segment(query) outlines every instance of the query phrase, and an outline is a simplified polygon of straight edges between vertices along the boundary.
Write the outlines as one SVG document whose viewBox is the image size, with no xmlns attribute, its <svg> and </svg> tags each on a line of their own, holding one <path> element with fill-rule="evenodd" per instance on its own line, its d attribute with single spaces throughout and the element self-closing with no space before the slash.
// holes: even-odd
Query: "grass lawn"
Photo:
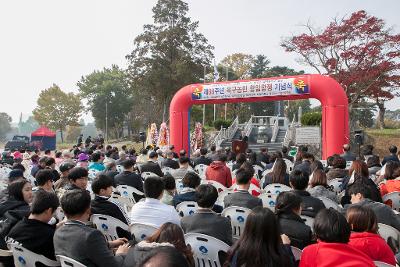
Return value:
<svg viewBox="0 0 400 267">
<path fill-rule="evenodd" d="M 375 136 L 379 136 L 396 137 L 400 137 L 400 129 L 367 129 L 366 132 L 371 135 Z"/>
</svg>

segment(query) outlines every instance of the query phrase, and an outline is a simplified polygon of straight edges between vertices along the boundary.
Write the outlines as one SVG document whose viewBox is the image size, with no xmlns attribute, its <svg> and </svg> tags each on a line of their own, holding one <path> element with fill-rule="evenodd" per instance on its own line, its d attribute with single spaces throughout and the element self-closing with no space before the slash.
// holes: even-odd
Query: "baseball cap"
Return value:
<svg viewBox="0 0 400 267">
<path fill-rule="evenodd" d="M 65 162 L 63 163 L 59 166 L 59 168 L 60 172 L 64 172 L 69 170 L 75 167 L 75 165 L 69 162 Z"/>
</svg>

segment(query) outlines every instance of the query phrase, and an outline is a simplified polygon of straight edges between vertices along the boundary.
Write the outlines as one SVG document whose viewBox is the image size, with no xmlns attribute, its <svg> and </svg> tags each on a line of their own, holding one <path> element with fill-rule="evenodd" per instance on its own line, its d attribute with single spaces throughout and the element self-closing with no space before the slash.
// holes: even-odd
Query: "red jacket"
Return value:
<svg viewBox="0 0 400 267">
<path fill-rule="evenodd" d="M 383 196 L 389 193 L 397 191 L 400 191 L 400 180 L 387 180 L 387 181 L 379 186 L 380 188 L 381 195 Z"/>
<path fill-rule="evenodd" d="M 317 244 L 310 245 L 304 248 L 301 258 L 299 267 L 375 267 L 375 265 L 371 259 L 366 255 L 362 252 L 347 244 L 339 243 L 327 243 L 319 241 Z"/>
<path fill-rule="evenodd" d="M 228 188 L 231 187 L 232 183 L 231 171 L 230 170 L 223 161 L 213 161 L 206 169 L 206 179 L 209 180 L 213 180 L 218 182 Z"/>
<path fill-rule="evenodd" d="M 392 265 L 396 265 L 396 262 L 394 254 L 384 239 L 377 234 L 365 232 L 358 233 L 356 232 L 352 232 L 350 238 L 349 245 L 363 252 L 367 255 L 374 261 L 379 261 L 387 263 Z"/>
</svg>

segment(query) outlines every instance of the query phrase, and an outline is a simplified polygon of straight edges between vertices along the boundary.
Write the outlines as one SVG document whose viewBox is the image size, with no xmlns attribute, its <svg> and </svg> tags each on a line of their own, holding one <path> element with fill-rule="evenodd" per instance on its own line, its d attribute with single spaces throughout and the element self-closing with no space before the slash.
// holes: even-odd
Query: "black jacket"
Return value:
<svg viewBox="0 0 400 267">
<path fill-rule="evenodd" d="M 99 197 L 101 196 L 96 195 L 94 199 L 91 202 L 91 210 L 92 214 L 101 214 L 110 216 L 115 218 L 123 222 L 128 225 L 129 224 L 126 218 L 123 214 L 119 207 L 105 198 Z"/>
<path fill-rule="evenodd" d="M 114 177 L 114 182 L 116 186 L 121 185 L 126 185 L 131 186 L 137 189 L 142 192 L 143 192 L 143 181 L 140 175 L 132 172 L 126 171 L 123 172 L 119 174 Z"/>
<path fill-rule="evenodd" d="M 278 214 L 278 219 L 280 226 L 281 230 L 281 234 L 285 234 L 289 237 L 291 241 L 291 245 L 298 248 L 302 250 L 305 247 L 311 244 L 312 236 L 311 228 L 305 224 L 301 217 L 294 213 L 290 213 L 288 214 Z"/>
<path fill-rule="evenodd" d="M 179 163 L 175 160 L 167 158 L 168 159 L 165 159 L 162 163 L 162 167 L 165 168 L 163 167 L 168 167 L 174 169 L 178 169 L 179 167 Z"/>
<path fill-rule="evenodd" d="M 142 173 L 147 172 L 151 172 L 161 177 L 163 176 L 163 174 L 161 170 L 161 168 L 158 163 L 156 163 L 152 161 L 148 161 L 147 163 L 143 164 L 140 168 L 140 172 Z"/>
<path fill-rule="evenodd" d="M 348 176 L 344 178 L 342 183 L 341 188 L 344 188 L 345 192 L 345 195 L 341 198 L 341 202 L 342 206 L 347 205 L 345 204 L 350 204 L 351 197 L 348 192 L 351 187 L 355 184 L 360 183 L 366 185 L 369 189 L 371 194 L 369 198 L 374 201 L 383 203 L 379 188 L 377 186 L 370 178 L 359 178 L 355 180 L 353 184 L 348 184 L 350 177 L 349 178 Z"/>
<path fill-rule="evenodd" d="M 306 216 L 313 217 L 313 219 L 320 210 L 325 208 L 325 206 L 321 200 L 317 198 L 311 196 L 309 192 L 301 190 L 293 190 L 292 192 L 301 197 L 302 201 L 302 212 L 301 214 Z"/>
<path fill-rule="evenodd" d="M 212 160 L 204 156 L 201 156 L 195 160 L 194 163 L 195 166 L 201 164 L 207 165 L 207 166 L 211 164 Z"/>
<path fill-rule="evenodd" d="M 399 159 L 396 154 L 392 154 L 389 156 L 384 157 L 384 158 L 382 162 L 382 166 L 386 164 L 389 161 L 399 162 Z"/>
<path fill-rule="evenodd" d="M 185 233 L 199 233 L 211 236 L 216 238 L 224 242 L 229 245 L 232 245 L 232 234 L 231 223 L 229 218 L 223 217 L 209 210 L 199 210 L 190 216 L 186 216 L 181 219 L 181 227 Z"/>
<path fill-rule="evenodd" d="M 46 223 L 33 219 L 23 218 L 20 222 L 16 224 L 8 234 L 8 238 L 12 238 L 14 240 L 19 242 L 22 246 L 31 251 L 52 260 L 56 260 L 55 255 L 53 241 L 53 237 L 56 229 L 55 225 L 50 225 Z"/>
</svg>

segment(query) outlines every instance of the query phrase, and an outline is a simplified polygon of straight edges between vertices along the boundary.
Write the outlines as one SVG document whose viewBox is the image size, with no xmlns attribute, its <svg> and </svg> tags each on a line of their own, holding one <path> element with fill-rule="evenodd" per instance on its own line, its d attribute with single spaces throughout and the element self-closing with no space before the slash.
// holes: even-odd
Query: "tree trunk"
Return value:
<svg viewBox="0 0 400 267">
<path fill-rule="evenodd" d="M 377 128 L 384 129 L 385 126 L 384 119 L 385 112 L 384 101 L 378 101 L 378 100 L 376 101 L 378 108 L 378 113 L 377 117 L 376 126 Z"/>
<path fill-rule="evenodd" d="M 61 128 L 60 131 L 61 142 L 64 143 L 63 135 L 63 131 Z"/>
</svg>

